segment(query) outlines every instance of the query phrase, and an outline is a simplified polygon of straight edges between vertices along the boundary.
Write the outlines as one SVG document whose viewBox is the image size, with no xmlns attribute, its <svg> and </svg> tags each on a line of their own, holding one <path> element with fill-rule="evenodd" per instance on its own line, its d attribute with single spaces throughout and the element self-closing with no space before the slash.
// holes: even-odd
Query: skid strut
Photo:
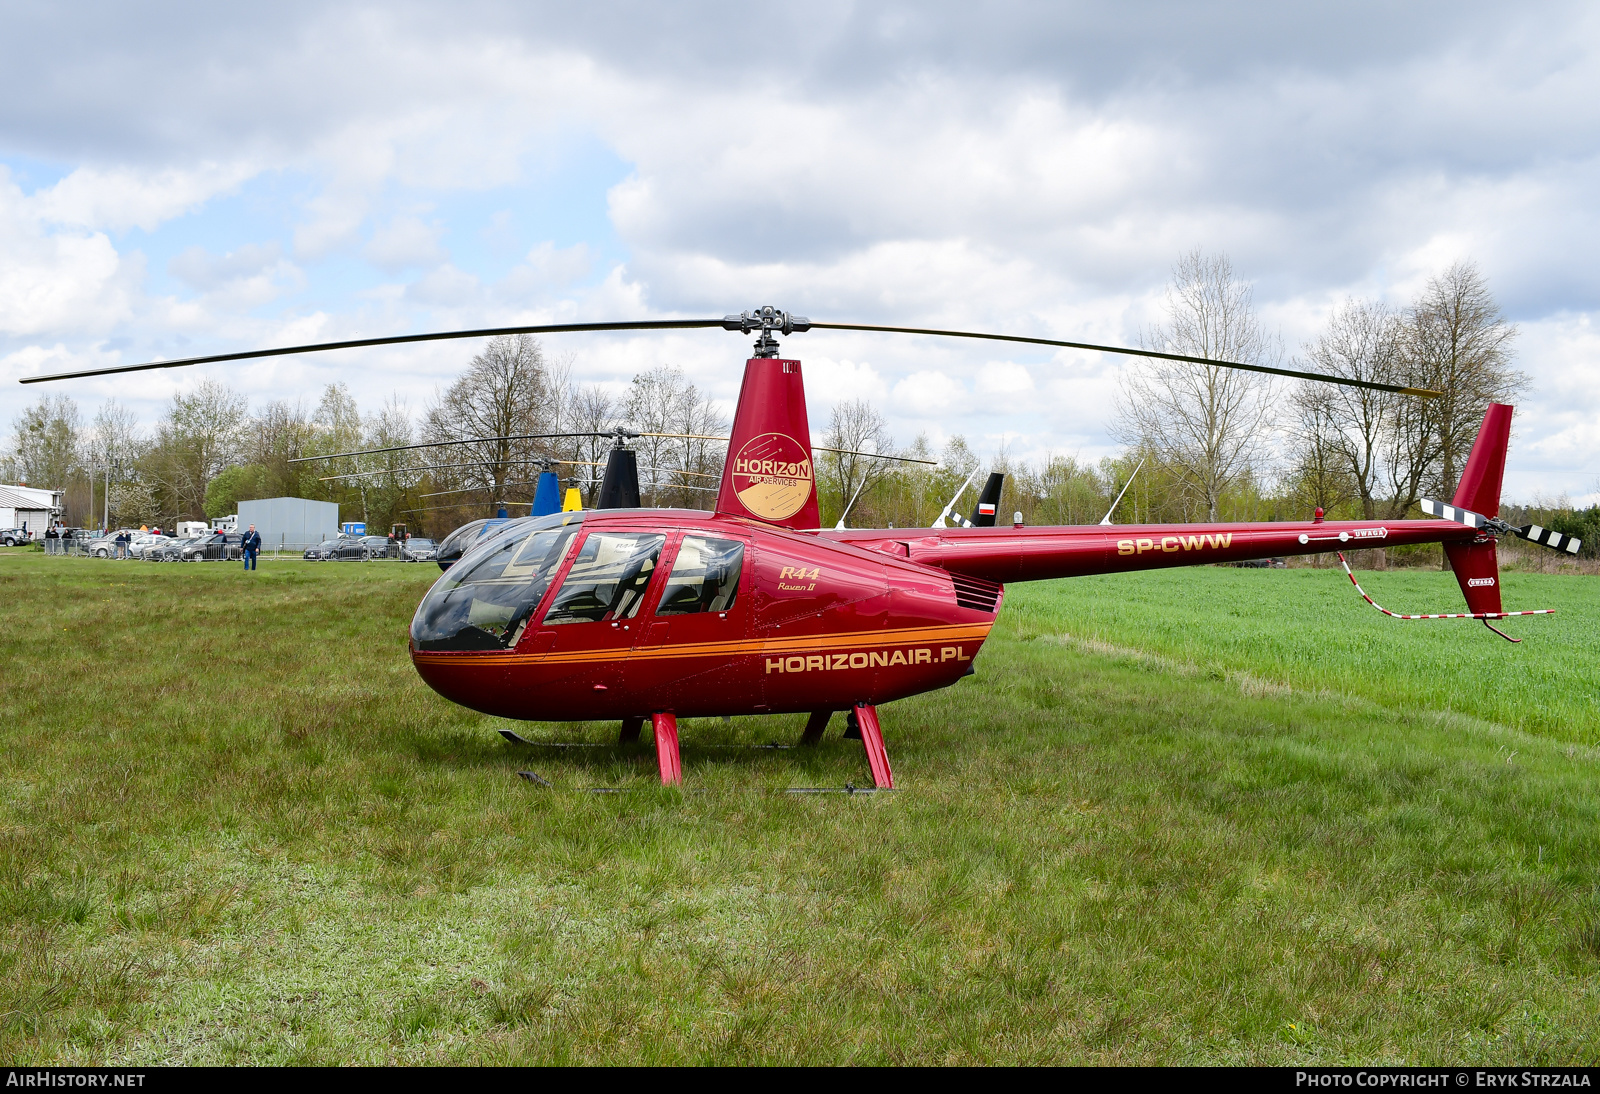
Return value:
<svg viewBox="0 0 1600 1094">
<path fill-rule="evenodd" d="M 879 723 L 874 705 L 862 703 L 855 705 L 853 709 L 867 756 L 875 787 L 879 789 L 893 789 L 893 777 L 883 740 Z"/>
<path fill-rule="evenodd" d="M 659 712 L 652 715 L 653 736 L 663 785 L 681 785 L 682 780 L 680 754 L 676 720 L 675 715 L 668 712 Z"/>
<path fill-rule="evenodd" d="M 637 716 L 623 719 L 619 734 L 619 743 L 624 744 L 636 742 L 640 739 L 643 719 Z"/>
<path fill-rule="evenodd" d="M 813 711 L 809 717 L 800 741 L 801 745 L 814 746 L 821 741 L 833 712 L 829 710 Z"/>
</svg>

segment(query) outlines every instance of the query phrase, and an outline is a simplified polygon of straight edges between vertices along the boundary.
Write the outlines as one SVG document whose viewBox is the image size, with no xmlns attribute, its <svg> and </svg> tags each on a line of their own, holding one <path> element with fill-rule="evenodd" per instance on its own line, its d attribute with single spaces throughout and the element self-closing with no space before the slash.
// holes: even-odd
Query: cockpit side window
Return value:
<svg viewBox="0 0 1600 1094">
<path fill-rule="evenodd" d="M 679 549 L 656 612 L 657 616 L 680 615 L 727 611 L 736 599 L 743 562 L 743 543 L 734 540 L 686 535 Z"/>
<path fill-rule="evenodd" d="M 657 534 L 608 533 L 596 531 L 586 538 L 543 622 L 548 625 L 630 619 L 638 613 L 666 536 Z"/>
<path fill-rule="evenodd" d="M 420 650 L 492 650 L 513 647 L 542 599 L 579 526 L 562 527 L 521 529 L 504 534 L 498 542 L 487 543 L 451 568 L 425 598 L 413 621 L 412 634 Z"/>
</svg>

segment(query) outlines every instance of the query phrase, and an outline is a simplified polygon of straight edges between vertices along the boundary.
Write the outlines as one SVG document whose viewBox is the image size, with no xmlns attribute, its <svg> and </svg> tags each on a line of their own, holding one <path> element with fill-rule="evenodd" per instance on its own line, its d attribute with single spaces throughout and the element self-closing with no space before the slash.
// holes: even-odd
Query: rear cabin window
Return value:
<svg viewBox="0 0 1600 1094">
<path fill-rule="evenodd" d="M 665 535 L 593 532 L 588 536 L 544 619 L 546 625 L 602 621 L 633 618 L 639 610 L 665 540 Z"/>
<path fill-rule="evenodd" d="M 743 561 L 743 543 L 728 539 L 688 536 L 681 544 L 656 613 L 663 616 L 726 611 L 732 606 L 737 596 Z"/>
</svg>

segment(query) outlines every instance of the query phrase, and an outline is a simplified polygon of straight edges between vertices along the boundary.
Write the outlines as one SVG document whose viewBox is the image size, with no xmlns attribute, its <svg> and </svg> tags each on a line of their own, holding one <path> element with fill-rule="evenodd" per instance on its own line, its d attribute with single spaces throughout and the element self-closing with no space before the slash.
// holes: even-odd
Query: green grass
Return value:
<svg viewBox="0 0 1600 1094">
<path fill-rule="evenodd" d="M 1362 600 L 1341 569 L 1256 570 L 1208 568 L 1096 577 L 1012 587 L 1008 592 L 1008 624 L 1022 637 L 1068 634 L 1077 648 L 1132 647 L 1206 669 L 1253 673 L 1267 680 L 1366 698 L 1397 710 L 1455 710 L 1555 739 L 1592 744 L 1600 742 L 1600 579 L 1510 572 L 1501 575 L 1503 603 L 1508 610 L 1554 608 L 1556 615 L 1496 621 L 1496 627 L 1524 642 L 1513 646 L 1473 620 L 1398 620 L 1383 616 Z M 1389 610 L 1416 614 L 1465 611 L 1458 583 L 1449 572 L 1403 570 L 1356 575 L 1371 597 Z"/>
<path fill-rule="evenodd" d="M 446 703 L 422 686 L 404 655 L 404 624 L 435 569 L 400 565 L 153 566 L 0 553 L 0 592 L 11 612 L 0 647 L 0 1057 L 9 1063 L 300 1062 L 1584 1062 L 1600 1061 L 1600 833 L 1592 579 L 1512 575 L 1507 602 L 1564 611 L 1516 626 L 1529 641 L 1513 648 L 1471 623 L 1398 623 L 1377 617 L 1331 572 L 1197 570 L 1017 587 L 972 680 L 883 710 L 901 794 L 784 796 L 781 787 L 868 781 L 859 746 L 836 737 L 811 754 L 710 747 L 797 737 L 798 717 L 684 724 L 685 793 L 656 789 L 650 749 L 514 750 L 493 732 L 500 723 Z M 1460 598 L 1430 574 L 1383 574 L 1369 581 L 1380 602 L 1437 611 Z M 521 728 L 545 738 L 609 740 L 615 726 Z M 556 784 L 545 790 L 515 777 L 527 767 Z"/>
</svg>

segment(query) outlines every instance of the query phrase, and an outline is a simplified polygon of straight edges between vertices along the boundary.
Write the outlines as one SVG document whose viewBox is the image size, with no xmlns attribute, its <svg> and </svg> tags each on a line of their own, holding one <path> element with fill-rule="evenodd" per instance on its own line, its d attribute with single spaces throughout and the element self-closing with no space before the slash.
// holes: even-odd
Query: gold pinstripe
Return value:
<svg viewBox="0 0 1600 1094">
<path fill-rule="evenodd" d="M 475 663 L 502 666 L 537 663 L 558 664 L 578 664 L 611 661 L 623 656 L 644 660 L 681 658 L 730 657 L 752 654 L 780 653 L 789 656 L 870 646 L 907 645 L 966 640 L 984 641 L 992 630 L 992 624 L 961 624 L 943 626 L 798 637 L 683 644 L 607 649 L 539 654 L 413 651 L 413 660 L 420 663 L 443 664 Z"/>
</svg>

